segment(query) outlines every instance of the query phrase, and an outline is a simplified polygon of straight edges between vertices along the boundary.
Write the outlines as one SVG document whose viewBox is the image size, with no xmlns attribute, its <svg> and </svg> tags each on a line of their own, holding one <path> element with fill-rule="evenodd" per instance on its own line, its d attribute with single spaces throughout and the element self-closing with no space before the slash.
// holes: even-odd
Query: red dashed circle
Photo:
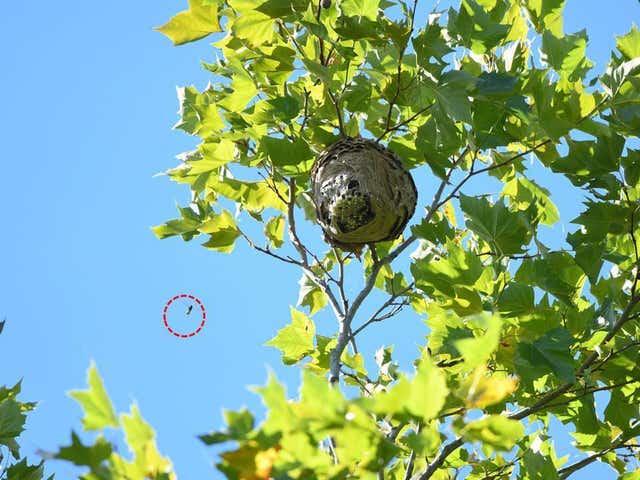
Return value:
<svg viewBox="0 0 640 480">
<path fill-rule="evenodd" d="M 198 298 L 192 295 L 184 294 L 173 296 L 164 306 L 162 317 L 165 328 L 173 335 L 179 338 L 189 338 L 194 336 L 202 330 L 206 321 L 206 311 L 204 306 Z M 201 321 L 196 330 L 188 333 L 180 333 L 174 330 L 169 324 L 167 317 L 167 313 L 169 308 L 172 303 L 181 298 L 186 298 L 195 302 L 200 309 L 201 315 Z"/>
</svg>

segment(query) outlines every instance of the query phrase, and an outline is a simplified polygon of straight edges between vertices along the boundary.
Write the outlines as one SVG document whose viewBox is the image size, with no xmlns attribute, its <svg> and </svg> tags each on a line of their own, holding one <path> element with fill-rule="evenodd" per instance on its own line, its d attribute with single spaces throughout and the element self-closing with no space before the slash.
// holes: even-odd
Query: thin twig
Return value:
<svg viewBox="0 0 640 480">
<path fill-rule="evenodd" d="M 354 331 L 352 332 L 351 337 L 354 337 L 371 324 L 385 320 L 394 316 L 399 312 L 406 303 L 400 304 L 393 304 L 398 297 L 402 296 L 413 289 L 414 285 L 412 282 L 410 285 L 399 292 L 392 295 L 384 302 L 368 320 Z M 394 305 L 399 308 L 394 309 L 391 314 L 379 315 L 387 308 Z"/>
<path fill-rule="evenodd" d="M 278 254 L 272 251 L 267 247 L 262 247 L 258 245 L 243 232 L 240 228 L 236 226 L 236 228 L 240 234 L 247 242 L 250 247 L 262 253 L 266 254 L 283 262 L 296 265 L 302 267 L 302 263 L 290 257 L 285 257 Z"/>
<path fill-rule="evenodd" d="M 303 120 L 300 126 L 300 135 L 302 135 L 308 120 L 308 109 L 310 93 L 305 87 L 304 89 L 305 96 L 304 99 L 303 116 Z"/>
<path fill-rule="evenodd" d="M 415 450 L 412 449 L 408 460 L 404 478 L 404 480 L 410 480 L 411 477 L 413 473 L 415 459 L 416 455 Z M 419 421 L 416 427 L 416 434 L 420 433 L 422 427 L 422 423 L 420 422 Z"/>
<path fill-rule="evenodd" d="M 346 137 L 346 131 L 344 125 L 343 113 L 341 108 L 339 104 L 339 99 L 337 99 L 331 90 L 330 86 L 325 85 L 325 90 L 328 94 L 334 106 L 338 120 L 339 124 L 339 130 L 342 137 Z"/>
<path fill-rule="evenodd" d="M 320 288 L 327 298 L 337 318 L 342 319 L 346 313 L 342 311 L 333 291 L 327 283 L 316 275 L 309 264 L 307 253 L 309 251 L 302 243 L 297 235 L 295 219 L 295 196 L 296 186 L 295 179 L 291 178 L 289 181 L 289 198 L 287 203 L 288 229 L 290 239 L 300 256 L 301 260 L 298 265 L 302 267 L 307 276 Z"/>
<path fill-rule="evenodd" d="M 621 353 L 636 346 L 640 346 L 640 341 L 634 341 L 617 350 L 609 352 L 605 358 L 594 367 L 591 371 L 593 373 L 597 371 L 602 370 L 603 366 L 612 358 Z"/>
<path fill-rule="evenodd" d="M 392 127 L 387 128 L 382 134 L 377 137 L 376 141 L 379 142 L 388 134 L 401 128 L 410 123 L 435 105 L 435 102 L 434 102 L 419 110 L 408 118 Z"/>
<path fill-rule="evenodd" d="M 345 376 L 350 378 L 360 385 L 360 387 L 370 396 L 374 395 L 372 394 L 374 393 L 370 391 L 365 383 L 356 375 L 343 369 L 341 369 L 341 373 Z"/>
<path fill-rule="evenodd" d="M 393 97 L 390 101 L 385 123 L 385 132 L 382 137 L 390 130 L 391 118 L 393 111 L 393 109 L 397 101 L 401 91 L 401 79 L 404 55 L 410 39 L 413 34 L 414 22 L 418 0 L 414 0 L 413 8 L 409 17 L 409 31 L 405 42 L 399 52 L 399 56 L 396 77 L 396 89 Z"/>
<path fill-rule="evenodd" d="M 289 195 L 287 203 L 288 229 L 290 238 L 293 244 L 300 256 L 303 264 L 308 265 L 307 250 L 303 247 L 296 230 L 294 210 L 295 208 L 296 183 L 294 177 L 289 180 Z"/>
<path fill-rule="evenodd" d="M 611 340 L 628 320 L 633 310 L 640 300 L 640 296 L 636 296 L 631 298 L 628 305 L 620 317 L 609 332 L 594 351 L 581 363 L 576 372 L 576 377 L 581 376 L 595 361 L 599 355 L 597 352 Z M 547 393 L 538 401 L 530 406 L 507 415 L 510 419 L 520 420 L 544 408 L 554 400 L 569 391 L 574 383 L 564 383 Z"/>
<path fill-rule="evenodd" d="M 628 446 L 623 445 L 628 439 L 624 432 L 620 432 L 612 442 L 611 446 L 605 449 L 595 453 L 586 458 L 558 471 L 560 478 L 564 480 L 577 471 L 587 466 L 597 460 L 597 459 L 610 452 L 620 448 L 625 448 Z M 637 421 L 631 428 L 633 429 L 639 425 Z"/>
</svg>

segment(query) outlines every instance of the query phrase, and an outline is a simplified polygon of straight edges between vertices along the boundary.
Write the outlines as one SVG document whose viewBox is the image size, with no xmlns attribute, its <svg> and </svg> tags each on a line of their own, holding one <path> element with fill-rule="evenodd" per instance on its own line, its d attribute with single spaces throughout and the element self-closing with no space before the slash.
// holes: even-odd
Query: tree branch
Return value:
<svg viewBox="0 0 640 480">
<path fill-rule="evenodd" d="M 406 303 L 398 305 L 394 304 L 394 302 L 398 297 L 402 296 L 409 291 L 413 289 L 414 285 L 412 282 L 409 286 L 401 290 L 401 291 L 390 296 L 376 312 L 370 317 L 368 321 L 363 324 L 350 334 L 352 339 L 368 326 L 373 323 L 382 321 L 392 317 L 400 311 L 402 306 L 406 305 Z M 394 309 L 391 313 L 379 316 L 385 309 L 394 305 L 400 308 Z"/>
<path fill-rule="evenodd" d="M 577 471 L 589 465 L 601 457 L 614 450 L 627 447 L 623 445 L 629 439 L 625 433 L 626 432 L 621 432 L 612 442 L 611 446 L 605 449 L 595 453 L 590 456 L 567 467 L 558 470 L 559 477 L 564 480 Z M 640 423 L 636 422 L 631 428 L 636 428 Z"/>
<path fill-rule="evenodd" d="M 507 418 L 515 420 L 521 420 L 534 413 L 546 408 L 555 399 L 572 389 L 573 383 L 566 383 L 549 392 L 540 400 L 534 404 L 519 411 L 506 415 Z M 428 480 L 442 464 L 448 455 L 464 444 L 463 440 L 460 437 L 446 446 L 431 464 L 427 468 L 418 479 L 423 480 Z M 624 312 L 614 325 L 611 330 L 598 346 L 601 347 L 610 341 L 631 317 L 631 313 L 640 300 L 640 296 L 636 296 L 631 298 Z M 580 376 L 594 363 L 598 356 L 597 350 L 600 348 L 596 348 L 580 365 L 576 372 L 576 376 Z M 595 460 L 589 460 L 588 464 Z"/>
<path fill-rule="evenodd" d="M 351 306 L 345 314 L 344 320 L 340 322 L 340 329 L 337 343 L 330 355 L 330 380 L 332 384 L 338 382 L 340 369 L 340 357 L 349 340 L 350 328 L 351 323 L 361 305 L 373 288 L 378 275 L 383 266 L 390 263 L 412 244 L 417 238 L 413 234 L 394 250 L 380 260 L 377 259 L 374 246 L 372 250 L 373 268 L 364 286 L 354 300 Z M 446 186 L 450 177 L 457 165 L 466 154 L 468 147 L 466 147 L 456 161 L 453 162 L 450 169 L 441 183 L 435 195 L 431 205 L 424 220 L 428 222 L 443 204 L 440 200 Z"/>
<path fill-rule="evenodd" d="M 419 480 L 428 480 L 443 464 L 447 457 L 457 449 L 465 443 L 460 437 L 450 442 L 452 443 L 447 444 L 431 463 L 429 463 L 426 469 L 416 477 Z"/>
<path fill-rule="evenodd" d="M 581 376 L 595 361 L 599 355 L 597 351 L 609 342 L 629 319 L 634 308 L 640 300 L 640 295 L 631 298 L 625 310 L 616 322 L 610 331 L 600 343 L 585 360 L 581 363 L 576 372 L 576 376 Z M 570 390 L 574 383 L 565 383 L 547 393 L 544 397 L 532 405 L 521 410 L 506 416 L 511 419 L 520 420 L 546 407 L 552 401 Z"/>
<path fill-rule="evenodd" d="M 401 79 L 404 56 L 407 47 L 410 39 L 413 34 L 415 16 L 418 0 L 414 0 L 413 8 L 409 17 L 409 31 L 405 42 L 399 52 L 399 56 L 396 77 L 396 89 L 393 97 L 389 103 L 389 106 L 386 118 L 385 127 L 385 133 L 378 138 L 384 137 L 390 130 L 391 118 L 396 101 L 397 101 L 401 91 Z"/>
<path fill-rule="evenodd" d="M 346 137 L 346 133 L 344 125 L 343 113 L 341 108 L 339 104 L 339 100 L 335 96 L 329 87 L 329 86 L 325 85 L 324 88 L 331 100 L 335 108 L 339 125 L 339 130 L 342 137 Z"/>
<path fill-rule="evenodd" d="M 377 137 L 376 141 L 379 142 L 388 134 L 401 128 L 410 123 L 422 114 L 427 111 L 435 105 L 435 102 L 421 109 L 417 112 L 405 120 L 399 123 L 392 127 L 387 127 L 381 135 Z"/>
<path fill-rule="evenodd" d="M 283 262 L 296 265 L 303 267 L 302 263 L 290 257 L 285 257 L 280 255 L 273 252 L 267 247 L 261 247 L 258 245 L 243 232 L 240 228 L 236 226 L 236 228 L 240 234 L 247 242 L 250 247 L 262 253 L 266 254 Z"/>
</svg>

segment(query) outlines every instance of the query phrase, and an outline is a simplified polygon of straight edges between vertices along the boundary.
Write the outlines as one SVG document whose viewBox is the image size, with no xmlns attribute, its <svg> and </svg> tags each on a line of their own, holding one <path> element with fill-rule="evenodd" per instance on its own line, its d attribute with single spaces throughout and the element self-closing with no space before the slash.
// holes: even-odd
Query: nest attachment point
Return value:
<svg viewBox="0 0 640 480">
<path fill-rule="evenodd" d="M 412 177 L 397 155 L 375 141 L 359 137 L 353 138 L 347 137 L 339 140 L 320 153 L 315 162 L 311 171 L 311 187 L 318 220 L 324 232 L 326 242 L 346 250 L 358 251 L 365 244 L 396 239 L 401 234 L 415 210 L 417 199 L 417 191 Z"/>
</svg>

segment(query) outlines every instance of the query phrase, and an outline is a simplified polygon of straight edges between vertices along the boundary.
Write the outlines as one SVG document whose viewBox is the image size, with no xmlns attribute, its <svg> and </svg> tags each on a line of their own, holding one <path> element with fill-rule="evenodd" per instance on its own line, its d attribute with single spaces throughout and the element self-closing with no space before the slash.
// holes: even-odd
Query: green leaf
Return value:
<svg viewBox="0 0 640 480">
<path fill-rule="evenodd" d="M 265 225 L 264 231 L 265 235 L 271 244 L 276 248 L 280 248 L 283 243 L 285 223 L 285 219 L 283 215 L 279 215 L 269 219 L 269 220 Z"/>
<path fill-rule="evenodd" d="M 617 37 L 616 38 L 618 51 L 620 51 L 627 60 L 631 60 L 640 57 L 640 31 L 636 25 L 634 24 L 631 29 L 627 34 Z"/>
<path fill-rule="evenodd" d="M 471 103 L 465 90 L 456 86 L 445 86 L 447 85 L 435 88 L 434 92 L 442 109 L 451 119 L 472 124 L 471 109 Z"/>
<path fill-rule="evenodd" d="M 343 15 L 350 17 L 365 17 L 371 20 L 376 20 L 378 13 L 378 9 L 380 0 L 344 0 L 340 2 L 340 8 Z"/>
<path fill-rule="evenodd" d="M 304 0 L 268 0 L 262 2 L 258 1 L 259 6 L 256 7 L 256 10 L 267 15 L 272 18 L 284 18 L 295 12 L 293 10 L 303 10 L 306 5 Z"/>
<path fill-rule="evenodd" d="M 509 419 L 501 415 L 492 415 L 468 424 L 461 431 L 463 437 L 469 442 L 479 441 L 498 450 L 505 451 L 511 450 L 519 440 L 523 437 L 525 432 L 522 424 L 518 421 Z"/>
<path fill-rule="evenodd" d="M 314 157 L 307 143 L 301 138 L 297 138 L 293 141 L 284 138 L 262 137 L 262 143 L 265 148 L 266 152 L 276 168 L 284 175 L 298 175 L 307 174 L 310 170 L 314 160 Z"/>
<path fill-rule="evenodd" d="M 220 214 L 214 216 L 198 227 L 199 232 L 211 235 L 209 240 L 202 245 L 206 247 L 224 253 L 230 253 L 234 247 L 235 241 L 240 235 L 232 216 L 227 210 L 223 210 Z"/>
<path fill-rule="evenodd" d="M 608 404 L 604 411 L 604 419 L 619 428 L 625 430 L 629 427 L 629 418 L 637 418 L 640 413 L 640 407 L 636 401 L 634 401 L 632 397 L 626 396 L 623 390 L 617 389 L 611 390 L 611 396 Z"/>
<path fill-rule="evenodd" d="M 583 225 L 586 229 L 587 239 L 592 242 L 601 240 L 608 234 L 620 235 L 629 230 L 628 222 L 631 217 L 631 211 L 629 207 L 617 204 L 600 202 L 589 202 L 584 203 L 588 209 L 575 219 L 571 221 L 571 223 Z"/>
<path fill-rule="evenodd" d="M 477 89 L 475 93 L 478 95 L 486 97 L 495 97 L 499 98 L 512 95 L 518 82 L 518 78 L 504 73 L 484 72 L 479 76 L 476 86 Z"/>
<path fill-rule="evenodd" d="M 517 347 L 516 366 L 518 372 L 525 380 L 534 380 L 546 374 L 550 371 L 557 375 L 560 379 L 566 382 L 571 382 L 575 380 L 573 355 L 570 348 L 574 340 L 570 333 L 565 328 L 555 328 L 532 343 L 520 342 Z"/>
<path fill-rule="evenodd" d="M 10 449 L 15 458 L 19 458 L 19 453 L 18 446 L 15 440 L 21 433 L 24 429 L 24 425 L 26 421 L 26 415 L 22 414 L 21 404 L 12 398 L 8 398 L 0 403 L 0 445 L 5 445 Z"/>
<path fill-rule="evenodd" d="M 238 203 L 245 209 L 252 212 L 259 213 L 268 208 L 273 208 L 282 211 L 286 211 L 286 205 L 267 183 L 263 181 L 256 182 L 244 181 L 226 177 L 222 180 L 210 177 L 207 180 L 207 186 L 216 192 Z M 276 184 L 274 185 L 281 188 L 282 184 Z M 280 192 L 287 191 L 280 189 Z"/>
<path fill-rule="evenodd" d="M 83 422 L 84 429 L 89 431 L 100 430 L 106 427 L 119 427 L 119 423 L 110 399 L 105 389 L 101 378 L 93 361 L 89 368 L 87 376 L 88 386 L 88 390 L 76 390 L 69 392 L 69 395 L 79 403 L 84 413 Z"/>
<path fill-rule="evenodd" d="M 121 414 L 121 420 L 126 442 L 129 448 L 134 453 L 134 462 L 141 471 L 153 478 L 156 474 L 170 471 L 171 467 L 170 461 L 162 456 L 157 449 L 155 441 L 155 433 L 153 429 L 141 416 L 137 405 L 132 405 L 130 414 Z"/>
<path fill-rule="evenodd" d="M 367 40 L 372 43 L 379 43 L 380 39 L 380 27 L 379 23 L 364 16 L 340 16 L 335 27 L 335 30 L 343 39 L 356 40 L 360 41 Z"/>
<path fill-rule="evenodd" d="M 482 4 L 483 2 L 472 0 L 462 0 L 459 12 L 450 9 L 448 14 L 449 18 L 449 22 L 448 26 L 451 33 L 459 35 L 464 45 L 471 49 L 474 53 L 481 54 L 491 50 L 502 43 L 507 37 L 511 29 L 511 25 L 504 24 L 500 21 L 496 21 L 491 14 Z"/>
<path fill-rule="evenodd" d="M 404 413 L 426 421 L 436 417 L 444 406 L 448 393 L 445 376 L 441 369 L 435 366 L 429 357 L 423 356 L 414 376 L 411 380 L 404 376 L 400 378 L 399 382 L 388 390 L 378 394 L 374 398 L 372 405 L 373 410 L 381 414 L 398 414 L 402 417 Z"/>
<path fill-rule="evenodd" d="M 217 105 L 212 91 L 206 91 L 201 93 L 194 87 L 190 86 L 177 89 L 180 106 L 179 114 L 181 119 L 174 126 L 174 128 L 180 129 L 189 134 L 205 137 L 221 129 L 225 126 L 224 122 L 218 112 Z"/>
<path fill-rule="evenodd" d="M 472 369 L 487 362 L 498 347 L 502 325 L 502 322 L 499 317 L 487 315 L 480 315 L 473 319 L 484 328 L 478 335 L 472 338 L 464 338 L 453 342 L 456 348 L 464 358 L 466 366 L 470 369 Z"/>
<path fill-rule="evenodd" d="M 300 402 L 296 410 L 300 415 L 316 418 L 322 423 L 331 424 L 337 421 L 345 422 L 344 413 L 341 412 L 345 405 L 345 400 L 339 389 L 333 388 L 325 378 L 306 369 L 303 372 L 302 384 L 300 388 Z"/>
<path fill-rule="evenodd" d="M 257 11 L 249 11 L 242 14 L 233 21 L 231 28 L 233 33 L 236 37 L 244 40 L 253 47 L 257 47 L 273 40 L 275 33 L 275 21 L 270 17 Z"/>
<path fill-rule="evenodd" d="M 342 95 L 341 100 L 342 102 L 349 111 L 356 112 L 362 112 L 366 113 L 371 102 L 372 90 L 371 81 L 362 75 L 357 75 L 350 83 Z"/>
<path fill-rule="evenodd" d="M 42 461 L 37 465 L 28 465 L 27 460 L 23 458 L 19 463 L 9 466 L 6 472 L 7 473 L 6 480 L 41 480 L 44 476 L 44 461 Z M 52 480 L 53 476 L 48 479 Z"/>
<path fill-rule="evenodd" d="M 288 400 L 285 386 L 278 381 L 273 372 L 269 372 L 267 383 L 264 387 L 252 387 L 252 390 L 261 396 L 264 404 L 267 409 L 267 418 L 261 429 L 267 433 L 272 432 L 279 432 L 283 429 L 287 429 L 291 428 L 292 421 L 295 417 L 292 407 Z"/>
<path fill-rule="evenodd" d="M 299 306 L 305 306 L 309 308 L 309 315 L 313 315 L 326 306 L 327 302 L 326 297 L 320 288 L 304 273 L 298 283 L 300 286 L 297 304 Z"/>
<path fill-rule="evenodd" d="M 419 224 L 411 226 L 412 234 L 419 238 L 427 240 L 435 244 L 443 244 L 455 237 L 455 230 L 450 225 L 444 216 L 434 217 L 429 221 L 424 220 Z"/>
<path fill-rule="evenodd" d="M 495 249 L 497 253 L 507 255 L 521 253 L 524 247 L 532 240 L 532 229 L 525 215 L 519 212 L 512 212 L 507 208 L 502 199 L 493 205 L 485 198 L 468 197 L 460 194 L 460 207 L 468 217 L 467 226 Z"/>
<path fill-rule="evenodd" d="M 264 100 L 256 103 L 254 110 L 254 114 L 251 116 L 251 120 L 256 123 L 268 123 L 272 124 L 277 122 L 288 123 L 299 115 L 301 108 L 300 102 L 294 97 L 290 96 L 284 96 L 271 99 Z"/>
<path fill-rule="evenodd" d="M 76 465 L 81 466 L 86 466 L 90 467 L 92 471 L 97 470 L 100 464 L 109 458 L 113 450 L 112 445 L 101 436 L 98 437 L 93 445 L 89 446 L 85 446 L 74 430 L 71 434 L 71 446 L 61 447 L 59 451 L 54 455 L 54 458 L 71 462 Z"/>
<path fill-rule="evenodd" d="M 546 54 L 546 59 L 553 68 L 562 76 L 573 82 L 577 81 L 584 77 L 594 64 L 586 56 L 586 48 L 588 39 L 585 29 L 575 34 L 557 37 L 550 30 L 543 33 L 542 51 Z"/>
<path fill-rule="evenodd" d="M 197 147 L 201 155 L 201 159 L 190 159 L 185 162 L 190 168 L 189 175 L 198 175 L 204 173 L 218 173 L 221 166 L 225 165 L 233 161 L 236 149 L 235 143 L 227 139 L 223 138 L 218 140 L 205 141 Z"/>
<path fill-rule="evenodd" d="M 521 211 L 529 210 L 533 204 L 537 210 L 540 223 L 547 225 L 552 225 L 560 219 L 559 212 L 557 208 L 550 198 L 550 192 L 546 189 L 538 185 L 532 180 L 521 176 L 511 180 L 505 184 L 502 195 L 509 197 L 510 201 Z"/>
<path fill-rule="evenodd" d="M 227 426 L 225 430 L 223 431 L 199 436 L 200 440 L 207 445 L 211 445 L 232 440 L 242 440 L 246 438 L 249 433 L 253 430 L 255 422 L 253 414 L 245 408 L 237 412 L 226 410 L 223 413 Z"/>
<path fill-rule="evenodd" d="M 231 91 L 224 95 L 219 102 L 219 105 L 230 112 L 240 112 L 245 109 L 247 105 L 254 99 L 258 92 L 255 81 L 249 72 L 242 63 L 234 59 L 229 61 L 227 65 L 232 72 Z"/>
<path fill-rule="evenodd" d="M 483 309 L 478 291 L 475 287 L 483 274 L 484 268 L 479 257 L 471 251 L 466 251 L 454 243 L 450 242 L 446 244 L 447 256 L 442 258 L 432 258 L 428 257 L 420 259 L 411 265 L 411 270 L 417 287 L 429 295 L 434 294 L 441 295 L 448 306 L 461 314 L 470 314 L 477 313 Z"/>
<path fill-rule="evenodd" d="M 215 3 L 206 4 L 201 0 L 189 0 L 189 6 L 188 10 L 181 11 L 164 25 L 155 29 L 168 37 L 175 45 L 179 45 L 191 42 L 205 37 L 212 33 L 221 31 L 218 15 L 218 5 Z"/>
<path fill-rule="evenodd" d="M 516 317 L 532 313 L 534 309 L 534 289 L 529 286 L 517 283 L 510 283 L 500 296 L 498 300 L 498 308 L 501 314 L 505 316 Z"/>
<path fill-rule="evenodd" d="M 315 333 L 315 326 L 312 320 L 298 310 L 291 308 L 291 314 L 292 320 L 291 324 L 279 330 L 276 336 L 264 345 L 275 347 L 282 351 L 282 362 L 288 365 L 296 363 L 314 351 L 314 345 L 313 341 Z"/>
<path fill-rule="evenodd" d="M 563 34 L 563 25 L 562 14 L 564 6 L 566 0 L 526 0 L 526 6 L 531 16 L 532 21 L 538 33 L 549 31 L 558 37 Z"/>
<path fill-rule="evenodd" d="M 515 277 L 516 281 L 530 285 L 537 286 L 566 303 L 570 305 L 576 300 L 585 281 L 586 277 L 581 268 L 576 264 L 574 259 L 569 254 L 562 252 L 554 252 L 542 258 L 524 260 Z"/>
<path fill-rule="evenodd" d="M 534 452 L 531 450 L 527 450 L 524 454 L 523 461 L 522 480 L 560 480 L 555 465 L 550 457 Z"/>
</svg>

